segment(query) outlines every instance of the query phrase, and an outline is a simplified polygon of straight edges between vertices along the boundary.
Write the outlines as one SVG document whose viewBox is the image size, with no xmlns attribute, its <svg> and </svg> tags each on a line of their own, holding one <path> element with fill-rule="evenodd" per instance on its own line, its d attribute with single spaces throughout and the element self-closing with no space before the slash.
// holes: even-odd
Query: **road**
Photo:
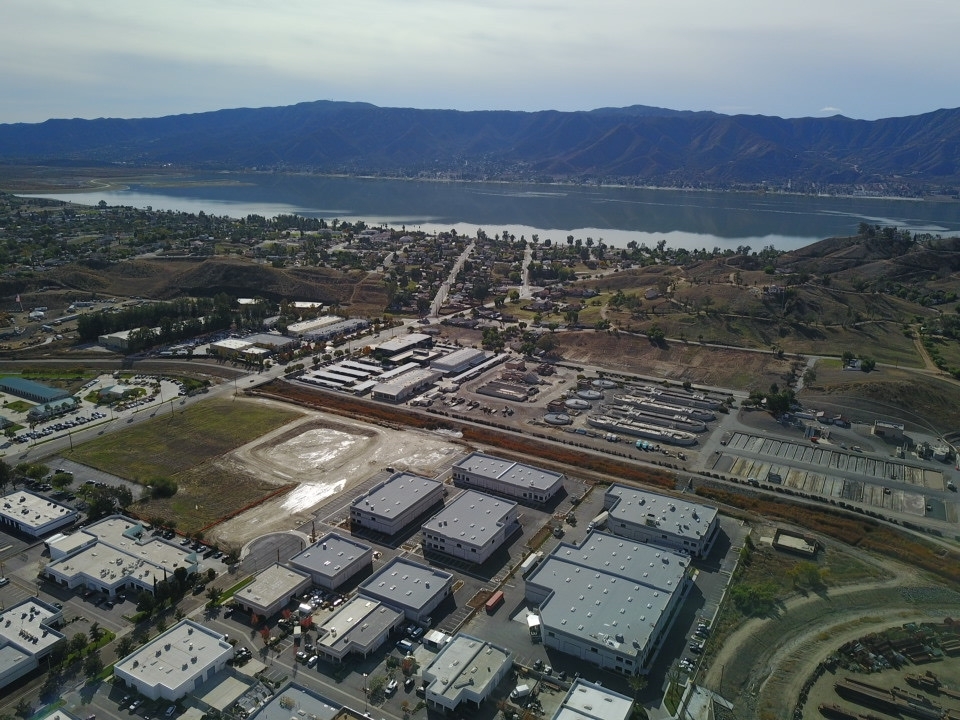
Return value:
<svg viewBox="0 0 960 720">
<path fill-rule="evenodd" d="M 476 245 L 476 240 L 471 240 L 454 264 L 446 281 L 442 283 L 432 303 L 430 313 L 431 317 L 438 319 L 440 310 L 447 298 L 451 286 L 455 281 L 457 276 L 462 269 L 464 264 L 473 252 Z"/>
</svg>

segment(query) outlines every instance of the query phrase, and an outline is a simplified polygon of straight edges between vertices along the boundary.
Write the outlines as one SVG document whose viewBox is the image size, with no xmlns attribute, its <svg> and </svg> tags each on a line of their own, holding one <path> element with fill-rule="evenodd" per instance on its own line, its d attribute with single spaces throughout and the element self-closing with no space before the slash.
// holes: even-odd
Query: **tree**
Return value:
<svg viewBox="0 0 960 720">
<path fill-rule="evenodd" d="M 12 479 L 12 471 L 10 466 L 4 461 L 0 459 L 0 492 L 3 492 Z"/>
<path fill-rule="evenodd" d="M 135 645 L 133 639 L 128 635 L 124 635 L 117 640 L 116 651 L 118 658 L 123 658 L 130 654 L 133 650 Z"/>
<path fill-rule="evenodd" d="M 81 653 L 86 647 L 88 643 L 87 635 L 84 633 L 75 633 L 68 643 L 68 649 L 70 653 Z"/>
<path fill-rule="evenodd" d="M 72 473 L 58 471 L 53 474 L 50 480 L 50 484 L 58 491 L 63 491 L 73 483 L 74 477 Z"/>
<path fill-rule="evenodd" d="M 87 678 L 92 678 L 98 675 L 104 668 L 104 664 L 99 652 L 100 651 L 95 651 L 87 656 L 84 663 L 84 673 Z"/>
<path fill-rule="evenodd" d="M 88 632 L 91 642 L 94 643 L 98 642 L 104 634 L 104 630 L 100 627 L 98 622 L 94 621 L 91 625 Z"/>
</svg>

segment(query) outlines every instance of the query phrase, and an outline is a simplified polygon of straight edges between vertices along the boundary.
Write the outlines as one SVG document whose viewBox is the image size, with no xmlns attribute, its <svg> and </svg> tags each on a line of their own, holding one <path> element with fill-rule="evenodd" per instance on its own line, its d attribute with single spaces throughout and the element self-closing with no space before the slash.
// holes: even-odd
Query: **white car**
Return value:
<svg viewBox="0 0 960 720">
<path fill-rule="evenodd" d="M 395 679 L 391 679 L 385 688 L 385 692 L 388 696 L 392 696 L 398 689 L 399 685 L 398 681 Z"/>
</svg>

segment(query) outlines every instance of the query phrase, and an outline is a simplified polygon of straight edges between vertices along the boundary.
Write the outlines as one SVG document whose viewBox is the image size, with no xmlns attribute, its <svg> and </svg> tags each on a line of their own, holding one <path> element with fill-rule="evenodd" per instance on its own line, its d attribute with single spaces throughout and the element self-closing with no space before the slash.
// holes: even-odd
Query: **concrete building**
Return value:
<svg viewBox="0 0 960 720">
<path fill-rule="evenodd" d="M 539 607 L 542 640 L 545 645 L 600 667 L 629 675 L 646 674 L 678 614 L 690 586 L 689 557 L 604 533 L 591 532 L 579 546 L 562 542 L 526 579 L 525 600 Z"/>
<path fill-rule="evenodd" d="M 431 362 L 430 367 L 446 376 L 455 375 L 462 373 L 469 369 L 479 365 L 486 361 L 491 354 L 475 348 L 461 348 Z"/>
<path fill-rule="evenodd" d="M 114 668 L 114 676 L 132 689 L 149 699 L 174 702 L 193 692 L 199 685 L 224 668 L 235 652 L 223 635 L 189 619 L 185 619 L 117 662 Z"/>
<path fill-rule="evenodd" d="M 199 571 L 200 559 L 198 554 L 149 534 L 141 523 L 121 515 L 112 515 L 81 530 L 48 543 L 52 560 L 44 570 L 48 579 L 70 589 L 85 588 L 106 593 L 112 597 L 123 591 L 138 593 L 142 591 L 154 592 L 155 585 L 180 571 L 190 575 Z"/>
<path fill-rule="evenodd" d="M 335 591 L 347 583 L 350 579 L 372 567 L 373 551 L 371 547 L 360 542 L 342 536 L 334 532 L 330 532 L 290 560 L 289 565 L 309 575 L 316 586 L 329 591 Z"/>
<path fill-rule="evenodd" d="M 517 503 L 468 490 L 457 497 L 422 526 L 424 551 L 429 552 L 439 552 L 480 565 L 492 556 L 520 527 L 517 514 Z"/>
<path fill-rule="evenodd" d="M 604 508 L 609 514 L 607 528 L 613 534 L 646 543 L 654 544 L 698 557 L 703 557 L 708 554 L 720 531 L 717 508 L 654 493 L 617 484 L 608 489 L 604 497 Z"/>
<path fill-rule="evenodd" d="M 346 318 L 340 316 L 330 315 L 326 315 L 321 317 L 295 323 L 288 325 L 286 334 L 292 337 L 295 337 L 316 331 L 328 326 L 341 322 Z"/>
<path fill-rule="evenodd" d="M 234 603 L 246 612 L 268 618 L 278 613 L 313 585 L 310 575 L 278 564 L 274 564 L 258 573 L 252 582 L 234 594 Z"/>
<path fill-rule="evenodd" d="M 126 396 L 137 393 L 138 388 L 134 386 L 121 383 L 118 383 L 104 387 L 99 390 L 99 398 L 108 402 L 122 399 Z"/>
<path fill-rule="evenodd" d="M 296 683 L 288 683 L 275 692 L 270 700 L 258 709 L 254 714 L 249 716 L 249 720 L 289 720 L 293 718 L 302 718 L 306 720 L 359 720 L 364 718 L 358 711 L 355 716 L 344 712 L 344 708 L 333 701 Z"/>
<path fill-rule="evenodd" d="M 402 612 L 408 620 L 428 625 L 432 611 L 451 594 L 454 578 L 452 574 L 423 565 L 401 557 L 397 557 L 360 585 L 358 591 L 360 595 L 378 600 L 390 607 Z"/>
<path fill-rule="evenodd" d="M 243 337 L 242 340 L 255 347 L 266 350 L 271 353 L 278 353 L 297 348 L 300 344 L 298 339 L 285 336 L 277 332 L 271 333 L 257 333 Z"/>
<path fill-rule="evenodd" d="M 500 683 L 509 675 L 513 667 L 513 655 L 511 651 L 467 634 L 459 633 L 439 651 L 433 660 L 422 672 L 423 679 L 427 683 L 425 697 L 428 708 L 445 713 L 456 710 L 461 704 L 465 704 L 467 709 L 476 709 L 495 692 Z"/>
<path fill-rule="evenodd" d="M 542 504 L 548 502 L 563 489 L 564 475 L 525 464 L 514 462 L 475 451 L 453 465 L 453 480 L 456 485 L 508 497 L 527 504 Z"/>
<path fill-rule="evenodd" d="M 46 657 L 57 645 L 65 643 L 65 637 L 57 628 L 63 621 L 62 611 L 36 598 L 29 598 L 0 612 L 0 688 L 4 688 L 39 667 L 40 661 Z"/>
<path fill-rule="evenodd" d="M 238 356 L 246 349 L 250 347 L 253 343 L 237 338 L 229 338 L 229 337 L 209 344 L 209 354 L 225 358 L 233 358 Z"/>
<path fill-rule="evenodd" d="M 373 354 L 377 359 L 388 360 L 416 348 L 426 348 L 432 346 L 432 337 L 424 333 L 409 333 L 409 334 L 392 338 L 381 343 L 373 349 Z"/>
<path fill-rule="evenodd" d="M 351 528 L 355 531 L 359 529 L 370 530 L 390 536 L 396 535 L 419 518 L 427 511 L 442 501 L 444 493 L 443 483 L 410 473 L 403 472 L 394 474 L 387 480 L 378 484 L 365 494 L 356 498 L 350 505 Z"/>
<path fill-rule="evenodd" d="M 368 320 L 361 318 L 351 318 L 302 333 L 303 339 L 310 342 L 321 342 L 364 330 L 369 327 L 370 324 Z"/>
<path fill-rule="evenodd" d="M 319 634 L 316 646 L 317 653 L 323 658 L 333 662 L 342 662 L 349 654 L 354 653 L 364 657 L 377 650 L 387 639 L 392 631 L 399 627 L 404 620 L 404 614 L 388 607 L 379 601 L 364 596 L 355 596 L 332 615 L 328 617 L 317 628 Z"/>
<path fill-rule="evenodd" d="M 436 382 L 442 376 L 438 371 L 417 367 L 389 380 L 377 383 L 372 389 L 372 395 L 375 399 L 388 402 L 402 402 Z"/>
<path fill-rule="evenodd" d="M 635 703 L 632 699 L 601 686 L 578 677 L 573 683 L 551 720 L 629 720 Z"/>
<path fill-rule="evenodd" d="M 20 377 L 1 377 L 0 382 L 0 391 L 37 403 L 47 403 L 70 397 L 71 393 L 59 388 L 54 388 Z"/>
<path fill-rule="evenodd" d="M 98 336 L 98 344 L 108 349 L 120 352 L 126 352 L 129 347 L 129 337 L 133 330 L 123 330 Z"/>
<path fill-rule="evenodd" d="M 42 537 L 76 522 L 79 516 L 76 510 L 28 491 L 20 490 L 8 494 L 0 498 L 0 529 L 12 530 L 34 538 Z"/>
</svg>

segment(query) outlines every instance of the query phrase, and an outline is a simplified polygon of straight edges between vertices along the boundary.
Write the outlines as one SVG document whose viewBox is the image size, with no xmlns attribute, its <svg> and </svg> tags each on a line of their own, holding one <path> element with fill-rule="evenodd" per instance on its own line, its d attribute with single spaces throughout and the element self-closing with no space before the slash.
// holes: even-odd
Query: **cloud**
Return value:
<svg viewBox="0 0 960 720">
<path fill-rule="evenodd" d="M 819 110 L 819 114 L 834 115 L 842 115 L 844 114 L 842 109 L 830 106 L 826 106 Z"/>
</svg>

